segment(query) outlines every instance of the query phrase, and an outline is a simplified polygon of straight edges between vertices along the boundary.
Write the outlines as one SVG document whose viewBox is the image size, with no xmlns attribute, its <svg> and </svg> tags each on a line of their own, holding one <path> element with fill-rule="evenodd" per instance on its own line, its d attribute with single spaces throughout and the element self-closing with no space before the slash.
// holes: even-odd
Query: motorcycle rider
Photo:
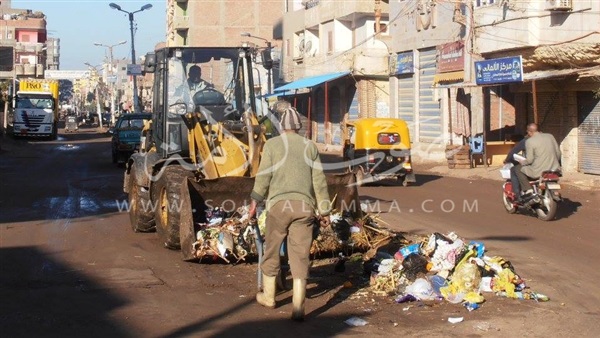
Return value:
<svg viewBox="0 0 600 338">
<path fill-rule="evenodd" d="M 561 152 L 556 140 L 552 134 L 539 132 L 537 123 L 530 123 L 527 127 L 527 131 L 528 137 L 525 144 L 526 159 L 511 169 L 511 178 L 514 173 L 519 181 L 520 186 L 525 192 L 524 196 L 520 196 L 520 191 L 513 190 L 519 201 L 523 201 L 532 195 L 533 191 L 529 181 L 539 178 L 544 171 L 551 170 L 560 170 L 560 164 Z"/>
<path fill-rule="evenodd" d="M 516 195 L 514 196 L 520 196 L 520 190 L 521 192 L 519 181 L 516 174 L 512 172 L 513 168 L 517 165 L 519 165 L 519 163 L 514 157 L 515 154 L 524 153 L 525 151 L 525 143 L 528 137 L 523 137 L 509 152 L 503 162 L 505 164 L 513 163 L 513 165 L 511 168 L 511 176 L 510 178 L 512 186 L 512 190 Z"/>
</svg>

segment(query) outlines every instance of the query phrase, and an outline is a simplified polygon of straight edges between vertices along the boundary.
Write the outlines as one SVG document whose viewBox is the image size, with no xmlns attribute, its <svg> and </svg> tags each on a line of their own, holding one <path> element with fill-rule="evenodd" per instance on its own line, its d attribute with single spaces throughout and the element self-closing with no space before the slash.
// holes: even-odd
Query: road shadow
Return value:
<svg viewBox="0 0 600 338">
<path fill-rule="evenodd" d="M 42 337 L 46 336 L 63 337 L 135 337 L 124 326 L 111 320 L 109 314 L 128 302 L 105 289 L 76 269 L 54 259 L 48 254 L 34 247 L 0 248 L 0 265 L 2 269 L 0 276 L 0 331 L 4 337 Z"/>
<path fill-rule="evenodd" d="M 555 220 L 559 220 L 562 219 L 567 218 L 576 213 L 582 205 L 583 204 L 577 201 L 574 201 L 568 198 L 563 198 L 561 202 L 558 203 L 558 207 L 556 217 L 555 215 Z"/>
<path fill-rule="evenodd" d="M 295 337 L 331 337 L 338 336 L 352 329 L 355 331 L 352 327 L 343 322 L 357 314 L 345 313 L 338 315 L 321 316 L 317 318 L 312 318 L 306 317 L 305 322 L 296 322 L 289 319 L 269 319 L 249 321 L 238 321 L 235 325 L 229 326 L 216 332 L 211 332 L 207 336 L 207 332 L 213 326 L 211 322 L 219 320 L 212 315 L 209 320 L 203 320 L 179 329 L 162 337 L 163 338 L 204 337 L 208 336 L 213 337 L 231 337 L 235 338 L 246 337 L 280 337 L 284 338 Z M 235 312 L 235 308 L 226 313 L 220 313 L 219 316 L 226 316 Z M 361 329 L 357 328 L 359 331 L 354 333 L 360 333 Z"/>
<path fill-rule="evenodd" d="M 558 202 L 557 207 L 557 211 L 555 217 L 552 221 L 555 221 L 568 218 L 577 212 L 578 212 L 580 207 L 582 207 L 582 203 L 566 198 L 563 198 L 562 201 Z M 538 218 L 535 210 L 528 209 L 523 207 L 519 207 L 518 214 L 522 216 L 529 217 Z"/>
<path fill-rule="evenodd" d="M 310 276 L 307 282 L 307 305 L 322 297 L 327 297 L 325 304 L 311 311 L 307 310 L 304 323 L 298 323 L 289 319 L 291 313 L 292 291 L 291 293 L 292 279 L 288 273 L 286 284 L 286 290 L 280 291 L 277 296 L 277 308 L 273 311 L 283 312 L 284 319 L 275 319 L 241 322 L 220 331 L 210 336 L 217 337 L 245 337 L 252 336 L 289 337 L 292 331 L 294 337 L 331 337 L 346 333 L 354 328 L 343 322 L 351 317 L 365 316 L 364 312 L 358 310 L 352 311 L 336 308 L 335 315 L 325 314 L 333 308 L 342 304 L 357 291 L 368 286 L 369 280 L 363 277 L 362 271 L 362 260 L 345 261 L 344 271 L 335 271 L 340 269 L 339 261 L 333 258 L 329 260 L 320 256 L 317 260 L 323 264 L 310 268 Z M 167 337 L 186 337 L 199 332 L 213 320 L 218 319 L 221 315 L 217 314 L 206 320 L 201 321 L 166 336 Z M 240 306 L 246 306 L 255 302 L 253 298 Z M 357 254 L 358 258 L 362 254 Z M 231 309 L 228 313 L 232 313 Z"/>
<path fill-rule="evenodd" d="M 307 310 L 304 323 L 295 322 L 291 320 L 291 276 L 287 277 L 286 285 L 290 287 L 278 292 L 276 310 L 264 309 L 272 312 L 269 319 L 241 321 L 214 332 L 214 328 L 219 326 L 218 322 L 225 317 L 237 316 L 249 307 L 257 306 L 254 296 L 225 310 L 200 319 L 160 337 L 168 338 L 201 336 L 222 337 L 256 337 L 260 336 L 271 337 L 327 337 L 338 336 L 353 328 L 343 321 L 353 316 L 364 316 L 364 312 L 336 309 L 335 314 L 325 314 L 328 310 L 342 303 L 362 286 L 364 282 L 359 280 L 361 266 L 360 261 L 348 264 L 346 272 L 334 272 L 335 263 L 333 263 L 311 268 L 309 278 L 307 282 L 307 309 L 311 308 L 310 303 L 321 297 L 328 297 L 326 304 L 314 310 Z M 344 283 L 349 281 L 353 281 L 351 288 L 343 288 Z"/>
</svg>

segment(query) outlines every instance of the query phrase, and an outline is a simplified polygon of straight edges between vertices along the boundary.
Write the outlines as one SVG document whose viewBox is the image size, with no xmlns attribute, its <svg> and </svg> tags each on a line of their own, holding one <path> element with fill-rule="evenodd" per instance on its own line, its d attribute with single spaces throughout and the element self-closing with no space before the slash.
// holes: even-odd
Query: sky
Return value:
<svg viewBox="0 0 600 338">
<path fill-rule="evenodd" d="M 117 44 L 125 40 L 125 44 L 113 47 L 113 59 L 131 58 L 131 33 L 129 19 L 127 14 L 109 7 L 109 3 L 114 2 L 124 10 L 130 12 L 138 10 L 146 4 L 152 4 L 152 8 L 134 14 L 134 37 L 136 58 L 139 62 L 139 57 L 153 50 L 155 45 L 166 40 L 166 0 L 114 0 L 110 1 L 94 0 L 36 0 L 32 1 L 12 0 L 12 8 L 40 11 L 46 15 L 48 38 L 60 38 L 60 70 L 87 70 L 86 62 L 97 67 L 108 59 L 108 48 L 94 45 L 98 43 L 108 46 Z"/>
</svg>

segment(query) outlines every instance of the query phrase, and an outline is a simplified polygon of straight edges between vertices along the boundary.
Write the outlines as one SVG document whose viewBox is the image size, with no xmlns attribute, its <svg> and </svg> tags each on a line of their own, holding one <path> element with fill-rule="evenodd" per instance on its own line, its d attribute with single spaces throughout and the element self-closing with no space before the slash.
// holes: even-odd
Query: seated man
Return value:
<svg viewBox="0 0 600 338">
<path fill-rule="evenodd" d="M 538 125 L 534 123 L 530 123 L 527 127 L 527 133 L 528 137 L 525 143 L 526 160 L 511 169 L 511 175 L 515 174 L 519 181 L 521 188 L 526 191 L 525 198 L 532 193 L 532 188 L 529 181 L 539 178 L 544 171 L 560 169 L 560 164 L 561 152 L 557 142 L 553 135 L 546 133 L 538 132 Z M 513 186 L 513 190 L 518 199 L 521 199 L 520 191 L 515 191 Z"/>
<path fill-rule="evenodd" d="M 206 81 L 201 78 L 201 68 L 196 65 L 192 65 L 188 71 L 188 83 L 192 96 L 197 92 L 209 88 L 213 88 L 213 85 Z"/>
<path fill-rule="evenodd" d="M 517 198 L 520 196 L 520 184 L 516 172 L 514 172 L 516 166 L 520 164 L 514 157 L 515 154 L 524 153 L 520 155 L 524 155 L 525 149 L 525 143 L 528 137 L 524 137 L 513 147 L 507 155 L 503 162 L 505 164 L 512 163 L 514 167 L 511 167 L 511 179 L 510 177 L 513 192 L 516 194 Z"/>
</svg>

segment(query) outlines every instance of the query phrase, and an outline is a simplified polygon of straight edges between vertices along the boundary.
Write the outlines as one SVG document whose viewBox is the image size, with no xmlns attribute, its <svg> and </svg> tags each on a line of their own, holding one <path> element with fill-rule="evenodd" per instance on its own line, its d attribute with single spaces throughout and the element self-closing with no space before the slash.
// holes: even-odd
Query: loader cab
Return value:
<svg viewBox="0 0 600 338">
<path fill-rule="evenodd" d="M 152 110 L 153 116 L 151 141 L 161 157 L 165 158 L 177 153 L 183 157 L 189 157 L 188 127 L 183 116 L 192 113 L 200 113 L 202 123 L 216 123 L 229 120 L 238 122 L 246 109 L 256 110 L 254 92 L 247 88 L 253 88 L 251 61 L 252 51 L 248 48 L 167 47 L 148 54 L 144 66 L 144 72 L 154 73 Z M 203 85 L 193 86 L 189 75 L 192 68 L 201 70 Z"/>
</svg>

